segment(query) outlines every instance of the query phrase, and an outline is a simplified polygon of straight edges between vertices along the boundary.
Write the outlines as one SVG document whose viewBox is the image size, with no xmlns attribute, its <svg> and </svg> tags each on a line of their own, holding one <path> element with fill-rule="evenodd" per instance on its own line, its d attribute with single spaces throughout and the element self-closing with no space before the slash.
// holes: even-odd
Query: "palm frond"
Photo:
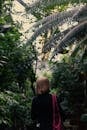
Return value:
<svg viewBox="0 0 87 130">
<path fill-rule="evenodd" d="M 55 13 L 49 16 L 48 16 L 45 18 L 41 20 L 34 25 L 33 26 L 33 27 L 28 30 L 31 30 L 33 28 L 34 29 L 35 27 L 36 30 L 32 36 L 28 41 L 26 45 L 30 42 L 33 42 L 38 36 L 47 31 L 47 30 L 52 28 L 53 27 L 57 26 L 61 24 L 61 25 L 67 21 L 71 21 L 73 18 L 74 22 L 76 19 L 74 18 L 78 17 L 80 11 L 81 14 L 85 8 L 84 6 L 82 7 L 75 7 L 71 10 L 70 11 L 66 11 Z M 80 15 L 79 17 L 81 17 Z"/>
<path fill-rule="evenodd" d="M 86 46 L 83 54 L 80 60 L 80 62 L 83 62 L 85 58 L 87 62 L 87 46 Z"/>
<path fill-rule="evenodd" d="M 67 14 L 67 16 L 69 11 L 64 11 L 60 13 L 58 12 L 59 13 L 54 13 L 46 17 L 39 21 L 34 25 L 33 24 L 33 28 L 37 28 L 41 25 L 43 25 L 47 23 L 49 22 L 47 21 L 52 21 L 58 19 L 62 18 L 61 17 L 62 15 L 62 17 L 66 16 L 67 18 L 66 14 Z M 84 15 L 82 14 L 87 13 L 86 10 L 87 12 L 87 6 L 86 5 L 81 7 L 80 6 L 74 7 L 70 10 L 73 11 L 73 15 L 72 20 L 77 21 L 79 20 L 80 17 L 80 20 L 82 16 L 82 19 Z M 85 16 L 86 16 L 86 15 L 85 14 Z M 70 16 L 68 16 L 68 17 L 69 17 Z"/>
<path fill-rule="evenodd" d="M 46 53 L 51 50 L 52 46 L 53 47 L 55 48 L 56 44 L 55 45 L 56 41 L 58 41 L 64 37 L 71 29 L 71 28 L 68 29 L 62 32 L 60 32 L 57 34 L 51 37 L 49 41 L 46 43 L 45 44 L 43 47 L 42 52 L 45 53 Z"/>
<path fill-rule="evenodd" d="M 86 20 L 87 18 L 87 5 L 85 5 L 77 11 L 73 16 L 73 20 L 80 22 Z"/>
<path fill-rule="evenodd" d="M 72 52 L 70 57 L 75 57 L 80 48 L 84 47 L 84 44 L 87 44 L 86 41 L 87 43 L 87 35 L 77 44 L 79 45 L 76 45 L 75 49 L 72 51 L 74 52 Z"/>
<path fill-rule="evenodd" d="M 62 50 L 67 46 L 71 45 L 71 43 L 72 43 L 77 39 L 84 37 L 85 37 L 85 36 L 87 33 L 87 21 L 85 21 L 79 24 L 79 25 L 74 28 L 67 34 L 66 35 L 57 46 L 53 53 L 52 58 L 57 54 L 61 52 L 61 50 Z"/>
<path fill-rule="evenodd" d="M 48 30 L 61 24 L 61 25 L 67 21 L 69 21 L 70 17 L 71 19 L 73 15 L 77 10 L 78 9 L 72 9 L 74 10 L 62 12 L 53 17 L 53 19 L 51 19 L 46 23 L 41 26 L 43 27 L 39 27 L 34 33 L 31 38 L 27 41 L 26 45 L 28 45 L 28 44 L 33 42 L 38 36 L 45 32 L 47 32 L 47 30 Z"/>
</svg>

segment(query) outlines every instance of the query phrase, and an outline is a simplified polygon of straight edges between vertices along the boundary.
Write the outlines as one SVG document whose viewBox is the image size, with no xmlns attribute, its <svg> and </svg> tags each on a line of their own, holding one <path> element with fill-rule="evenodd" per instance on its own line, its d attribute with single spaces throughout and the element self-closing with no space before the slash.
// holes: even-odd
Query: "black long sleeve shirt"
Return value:
<svg viewBox="0 0 87 130">
<path fill-rule="evenodd" d="M 53 115 L 52 102 L 52 95 L 48 93 L 44 93 L 46 94 L 42 94 L 35 97 L 34 98 L 32 102 L 31 115 L 32 120 L 36 122 L 36 123 L 40 123 L 40 130 L 52 130 Z M 62 113 L 59 103 L 58 104 L 60 111 L 61 117 L 62 115 Z"/>
</svg>

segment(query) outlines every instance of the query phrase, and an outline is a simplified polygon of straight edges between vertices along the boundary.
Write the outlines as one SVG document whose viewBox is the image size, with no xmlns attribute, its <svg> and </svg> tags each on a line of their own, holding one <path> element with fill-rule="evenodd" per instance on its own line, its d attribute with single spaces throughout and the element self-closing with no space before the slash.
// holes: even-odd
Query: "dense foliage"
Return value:
<svg viewBox="0 0 87 130">
<path fill-rule="evenodd" d="M 25 125 L 29 125 L 30 121 L 30 113 L 31 99 L 27 98 L 24 94 L 14 93 L 10 91 L 4 91 L 6 92 L 1 92 L 0 95 L 0 126 L 5 126 L 5 127 L 7 126 L 12 127 L 16 129 L 16 128 L 20 128 L 23 127 L 23 129 Z M 0 128 L 4 128 L 2 127 L 0 127 Z"/>
<path fill-rule="evenodd" d="M 87 63 L 79 63 L 73 62 L 72 64 L 64 62 L 60 62 L 62 63 L 56 63 L 56 66 L 54 70 L 53 71 L 52 86 L 57 86 L 60 90 L 68 93 L 69 95 L 68 99 L 70 100 L 69 103 L 70 103 L 72 108 L 74 107 L 74 105 L 82 103 L 80 104 L 84 104 L 85 99 L 86 101 L 87 95 L 86 80 L 87 68 L 86 70 Z M 73 108 L 72 110 L 74 110 Z"/>
<path fill-rule="evenodd" d="M 30 112 L 31 102 L 31 98 L 33 95 L 34 90 L 33 88 L 33 84 L 35 81 L 35 73 L 33 67 L 33 63 L 35 59 L 36 61 L 36 52 L 34 48 L 35 47 L 30 46 L 26 49 L 23 44 L 23 43 L 20 42 L 21 32 L 20 34 L 16 24 L 14 24 L 14 23 L 11 16 L 11 12 L 12 2 L 10 1 L 0 1 L 0 8 L 1 6 L 0 12 L 1 10 L 0 17 L 0 129 L 5 129 L 11 127 L 11 129 L 18 129 L 23 128 L 28 125 L 29 125 L 30 121 Z M 33 93 L 32 91 L 33 89 Z"/>
<path fill-rule="evenodd" d="M 32 98 L 35 93 L 33 85 L 36 79 L 33 63 L 37 62 L 35 67 L 40 62 L 36 51 L 36 47 L 35 43 L 38 36 L 42 36 L 43 40 L 43 45 L 42 54 L 44 55 L 41 62 L 44 60 L 47 64 L 46 60 L 50 60 L 50 64 L 52 68 L 52 74 L 51 79 L 52 87 L 52 91 L 55 90 L 60 97 L 61 101 L 61 105 L 66 113 L 75 114 L 80 118 L 83 113 L 87 113 L 87 3 L 86 5 L 87 0 L 49 0 L 39 0 L 29 6 L 22 0 L 17 0 L 21 5 L 25 7 L 27 15 L 29 13 L 34 15 L 37 19 L 37 20 L 33 27 L 28 30 L 33 31 L 33 35 L 27 40 L 26 44 L 20 42 L 21 34 L 19 32 L 18 25 L 14 23 L 11 15 L 12 1 L 10 0 L 1 0 L 0 3 L 0 130 L 5 128 L 10 129 L 27 129 L 31 122 L 30 114 L 31 102 Z M 59 57 L 59 53 L 63 55 L 64 59 L 60 60 L 61 61 L 57 60 L 58 57 L 56 56 L 56 62 L 52 61 L 57 53 Z M 60 26 L 65 25 L 63 24 L 67 24 L 68 28 L 63 31 Z M 67 10 L 68 7 L 72 7 L 72 10 Z M 44 58 L 47 54 L 47 59 Z M 84 4 L 81 7 L 80 4 Z M 67 46 L 69 47 L 67 51 Z M 80 108 L 78 112 L 78 107 Z M 72 23 L 76 23 L 75 25 Z M 55 12 L 56 9 L 56 14 Z M 50 56 L 51 53 L 51 58 Z"/>
<path fill-rule="evenodd" d="M 64 0 L 66 1 L 61 0 L 61 1 L 57 0 L 53 0 L 49 1 L 42 0 L 37 2 L 30 6 L 33 8 L 29 8 L 35 15 L 39 21 L 37 21 L 35 25 L 33 27 L 34 32 L 32 36 L 28 41 L 26 45 L 28 46 L 31 41 L 31 45 L 35 41 L 36 41 L 39 36 L 43 36 L 45 40 L 41 43 L 43 43 L 42 48 L 42 52 L 46 57 L 46 59 L 43 58 L 41 59 L 45 61 L 50 59 L 50 62 L 54 61 L 55 58 L 56 62 L 53 63 L 51 67 L 52 73 L 52 86 L 56 86 L 54 88 L 59 91 L 60 89 L 60 95 L 62 102 L 62 106 L 64 110 L 65 108 L 65 112 L 67 111 L 74 115 L 74 119 L 77 118 L 80 120 L 80 118 L 83 113 L 87 113 L 87 101 L 86 103 L 87 95 L 87 68 L 86 70 L 87 62 L 87 1 L 81 0 L 83 1 L 72 1 Z M 68 60 L 61 61 L 59 57 L 57 57 L 61 55 L 60 54 L 66 55 L 67 59 Z M 61 27 L 64 25 L 65 29 Z M 68 105 L 68 108 L 65 106 Z M 75 117 L 74 113 L 75 114 L 77 115 Z M 69 9 L 67 10 L 68 7 Z"/>
</svg>

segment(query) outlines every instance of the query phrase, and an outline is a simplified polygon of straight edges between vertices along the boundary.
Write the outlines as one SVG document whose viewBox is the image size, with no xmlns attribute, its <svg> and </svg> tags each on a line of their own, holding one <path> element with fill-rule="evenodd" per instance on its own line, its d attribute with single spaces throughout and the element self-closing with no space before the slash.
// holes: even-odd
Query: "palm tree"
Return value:
<svg viewBox="0 0 87 130">
<path fill-rule="evenodd" d="M 33 27 L 28 30 L 33 30 L 33 35 L 29 38 L 25 46 L 28 47 L 29 45 L 34 43 L 38 37 L 43 35 L 45 37 L 44 44 L 42 49 L 42 53 L 46 54 L 49 52 L 51 52 L 50 60 L 54 58 L 55 55 L 67 53 L 68 52 L 67 47 L 71 46 L 75 45 L 75 49 L 70 53 L 71 57 L 76 56 L 74 55 L 80 54 L 80 57 L 81 59 L 86 58 L 87 50 L 86 42 L 87 40 L 87 0 L 37 0 L 32 4 L 29 5 L 25 3 L 25 2 L 21 0 L 17 0 L 21 5 L 25 7 L 26 11 L 28 11 L 28 13 L 31 13 L 36 16 L 36 14 L 41 16 L 39 20 L 33 25 Z M 48 13 L 47 10 L 49 10 L 49 12 L 57 6 L 58 8 L 58 10 L 56 12 L 52 13 Z M 62 30 L 61 27 L 62 25 L 66 24 L 67 22 L 67 28 Z M 70 3 L 72 5 L 71 9 L 69 8 L 68 10 L 67 8 Z M 63 7 L 62 12 L 60 9 L 59 11 L 59 7 L 61 8 L 62 5 Z M 82 49 L 82 56 L 80 53 Z M 68 49 L 72 50 L 69 48 L 68 48 Z M 50 34 L 49 36 L 47 35 Z"/>
<path fill-rule="evenodd" d="M 36 22 L 36 24 L 30 29 L 34 30 L 34 32 L 31 38 L 27 41 L 26 46 L 27 46 L 34 41 L 35 41 L 38 36 L 45 34 L 46 38 L 45 43 L 42 50 L 43 53 L 47 53 L 49 51 L 53 48 L 54 48 L 51 59 L 57 54 L 59 53 L 63 53 L 68 52 L 66 51 L 64 52 L 65 48 L 70 45 L 74 43 L 78 43 L 78 45 L 84 43 L 84 40 L 87 40 L 87 5 L 85 4 L 87 1 L 87 0 L 80 0 L 82 1 L 76 0 L 38 0 L 34 3 L 32 5 L 28 5 L 21 0 L 16 0 L 25 7 L 29 11 L 34 14 L 36 10 L 38 13 L 38 9 L 42 13 L 44 9 L 52 8 L 56 6 L 67 5 L 70 3 L 72 3 L 72 9 L 67 11 L 68 10 L 66 10 L 59 12 L 53 13 Z M 69 27 L 61 32 L 61 29 L 59 29 L 59 26 L 65 24 L 63 23 L 68 23 Z M 50 32 L 49 31 L 51 32 L 49 37 L 48 39 L 46 35 Z M 78 3 L 78 6 L 73 6 L 74 3 Z M 81 7 L 81 4 L 80 3 L 84 3 Z M 74 25 L 75 22 L 77 22 L 78 23 Z M 56 32 L 58 33 L 55 33 Z M 85 48 L 86 50 L 86 47 Z"/>
</svg>

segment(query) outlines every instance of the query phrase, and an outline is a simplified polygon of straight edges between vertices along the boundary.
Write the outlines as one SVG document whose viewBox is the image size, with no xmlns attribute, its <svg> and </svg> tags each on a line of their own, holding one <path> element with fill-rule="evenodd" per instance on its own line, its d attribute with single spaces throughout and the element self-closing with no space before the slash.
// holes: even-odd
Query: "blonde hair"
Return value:
<svg viewBox="0 0 87 130">
<path fill-rule="evenodd" d="M 41 94 L 46 92 L 49 91 L 49 85 L 50 87 L 49 83 L 50 85 L 48 78 L 45 77 L 41 77 L 37 79 L 36 82 L 36 92 L 37 94 Z"/>
</svg>

